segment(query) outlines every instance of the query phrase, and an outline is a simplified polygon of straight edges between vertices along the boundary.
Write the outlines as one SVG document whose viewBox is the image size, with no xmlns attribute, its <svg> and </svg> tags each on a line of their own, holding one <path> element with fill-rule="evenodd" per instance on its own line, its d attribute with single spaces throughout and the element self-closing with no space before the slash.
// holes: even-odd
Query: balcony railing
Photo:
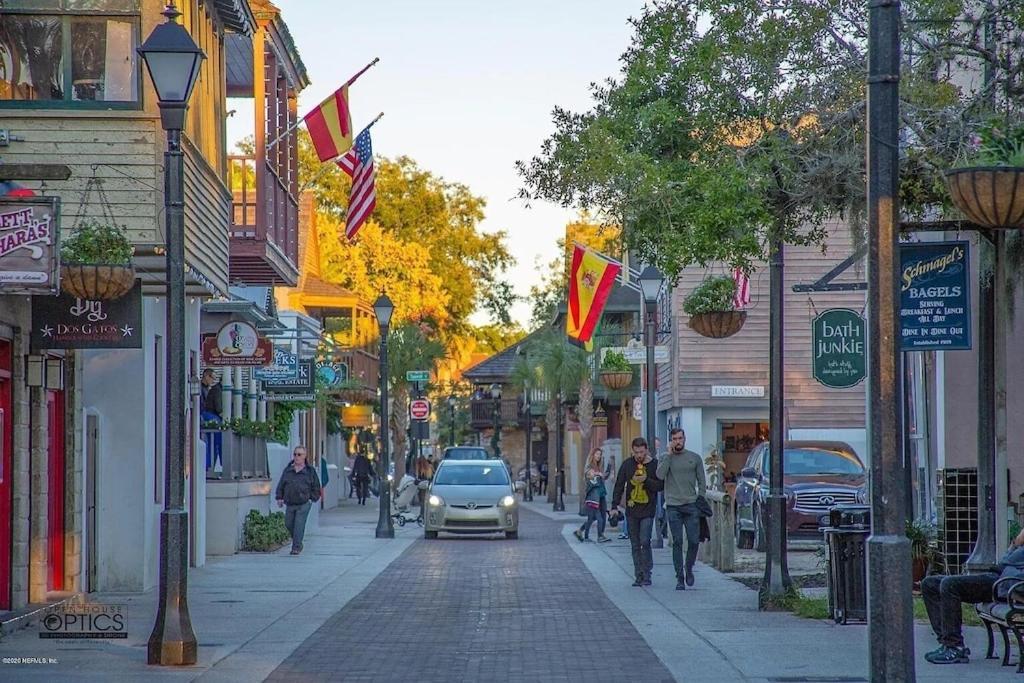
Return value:
<svg viewBox="0 0 1024 683">
<path fill-rule="evenodd" d="M 232 281 L 250 284 L 280 284 L 294 286 L 297 278 L 298 242 L 298 201 L 287 185 L 275 172 L 270 164 L 251 155 L 229 155 L 229 183 L 233 196 L 230 257 Z"/>
<path fill-rule="evenodd" d="M 379 360 L 377 356 L 361 349 L 350 349 L 336 352 L 334 357 L 348 366 L 349 380 L 359 382 L 368 389 L 377 389 L 379 382 Z"/>
<path fill-rule="evenodd" d="M 470 404 L 471 410 L 471 427 L 475 429 L 484 429 L 494 425 L 496 401 L 492 399 L 473 399 Z M 522 417 L 521 412 L 521 407 L 519 399 L 500 399 L 500 419 L 503 426 L 511 426 L 518 425 Z"/>
</svg>

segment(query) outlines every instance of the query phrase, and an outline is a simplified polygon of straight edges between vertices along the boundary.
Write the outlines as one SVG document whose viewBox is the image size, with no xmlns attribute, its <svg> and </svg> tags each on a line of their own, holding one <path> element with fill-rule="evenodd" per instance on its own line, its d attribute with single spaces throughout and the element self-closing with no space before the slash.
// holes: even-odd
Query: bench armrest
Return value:
<svg viewBox="0 0 1024 683">
<path fill-rule="evenodd" d="M 993 585 L 992 590 L 992 602 L 1003 602 L 1004 600 L 997 596 L 998 589 L 1001 584 L 1013 582 L 1008 591 L 1005 601 L 1011 605 L 1014 604 L 1015 593 L 1018 589 L 1024 589 L 1024 581 L 1021 577 L 1006 577 L 998 579 Z M 1024 599 L 1024 590 L 1019 595 L 1020 599 Z"/>
</svg>

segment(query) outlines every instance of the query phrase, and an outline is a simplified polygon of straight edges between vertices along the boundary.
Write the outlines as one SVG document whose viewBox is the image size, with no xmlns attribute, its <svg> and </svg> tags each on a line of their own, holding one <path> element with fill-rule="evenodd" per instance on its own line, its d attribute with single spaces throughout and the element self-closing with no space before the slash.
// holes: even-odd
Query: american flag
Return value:
<svg viewBox="0 0 1024 683">
<path fill-rule="evenodd" d="M 733 278 L 736 285 L 736 291 L 733 302 L 734 308 L 738 310 L 746 307 L 750 300 L 750 290 L 749 279 L 746 273 L 741 268 L 735 268 L 733 272 Z"/>
<path fill-rule="evenodd" d="M 375 208 L 375 173 L 369 128 L 365 128 L 356 138 L 352 149 L 337 161 L 338 166 L 353 179 L 346 219 L 346 236 L 352 240 Z"/>
</svg>

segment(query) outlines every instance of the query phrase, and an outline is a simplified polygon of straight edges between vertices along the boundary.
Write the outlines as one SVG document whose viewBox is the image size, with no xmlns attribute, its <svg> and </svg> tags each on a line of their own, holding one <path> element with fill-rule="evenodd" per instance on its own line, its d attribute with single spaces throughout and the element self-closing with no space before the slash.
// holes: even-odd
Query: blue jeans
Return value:
<svg viewBox="0 0 1024 683">
<path fill-rule="evenodd" d="M 303 546 L 303 542 L 306 523 L 312 503 L 309 501 L 301 505 L 286 505 L 285 524 L 292 539 L 292 550 L 302 551 Z"/>
<path fill-rule="evenodd" d="M 599 508 L 585 507 L 587 518 L 581 528 L 585 538 L 589 538 L 590 529 L 595 520 L 597 521 L 597 531 L 599 537 L 603 537 L 605 532 L 607 510 L 606 509 L 606 498 L 601 498 L 599 502 Z"/>
<path fill-rule="evenodd" d="M 651 535 L 654 523 L 654 517 L 637 518 L 627 515 L 626 519 L 635 571 L 635 575 L 640 578 L 649 578 L 653 567 L 653 557 L 651 545 Z"/>
<path fill-rule="evenodd" d="M 688 504 L 684 505 L 666 505 L 666 515 L 672 538 L 672 553 L 675 572 L 678 579 L 684 579 L 684 567 L 687 572 L 691 571 L 695 562 L 699 548 L 700 514 L 696 504 Z M 687 545 L 684 566 L 683 547 L 683 536 L 684 528 Z"/>
</svg>

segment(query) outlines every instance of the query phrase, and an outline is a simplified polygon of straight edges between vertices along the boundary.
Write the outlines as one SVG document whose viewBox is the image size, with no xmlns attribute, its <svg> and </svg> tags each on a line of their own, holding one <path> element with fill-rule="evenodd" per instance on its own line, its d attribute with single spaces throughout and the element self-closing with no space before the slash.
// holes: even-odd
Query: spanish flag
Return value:
<svg viewBox="0 0 1024 683">
<path fill-rule="evenodd" d="M 582 346 L 587 344 L 591 339 L 615 280 L 623 266 L 580 244 L 575 244 L 570 270 L 569 285 L 568 310 L 566 321 L 566 331 L 569 341 Z"/>
<path fill-rule="evenodd" d="M 351 148 L 353 143 L 352 124 L 348 103 L 348 84 L 345 84 L 303 118 L 318 156 L 321 162 L 332 160 L 344 154 Z"/>
</svg>

